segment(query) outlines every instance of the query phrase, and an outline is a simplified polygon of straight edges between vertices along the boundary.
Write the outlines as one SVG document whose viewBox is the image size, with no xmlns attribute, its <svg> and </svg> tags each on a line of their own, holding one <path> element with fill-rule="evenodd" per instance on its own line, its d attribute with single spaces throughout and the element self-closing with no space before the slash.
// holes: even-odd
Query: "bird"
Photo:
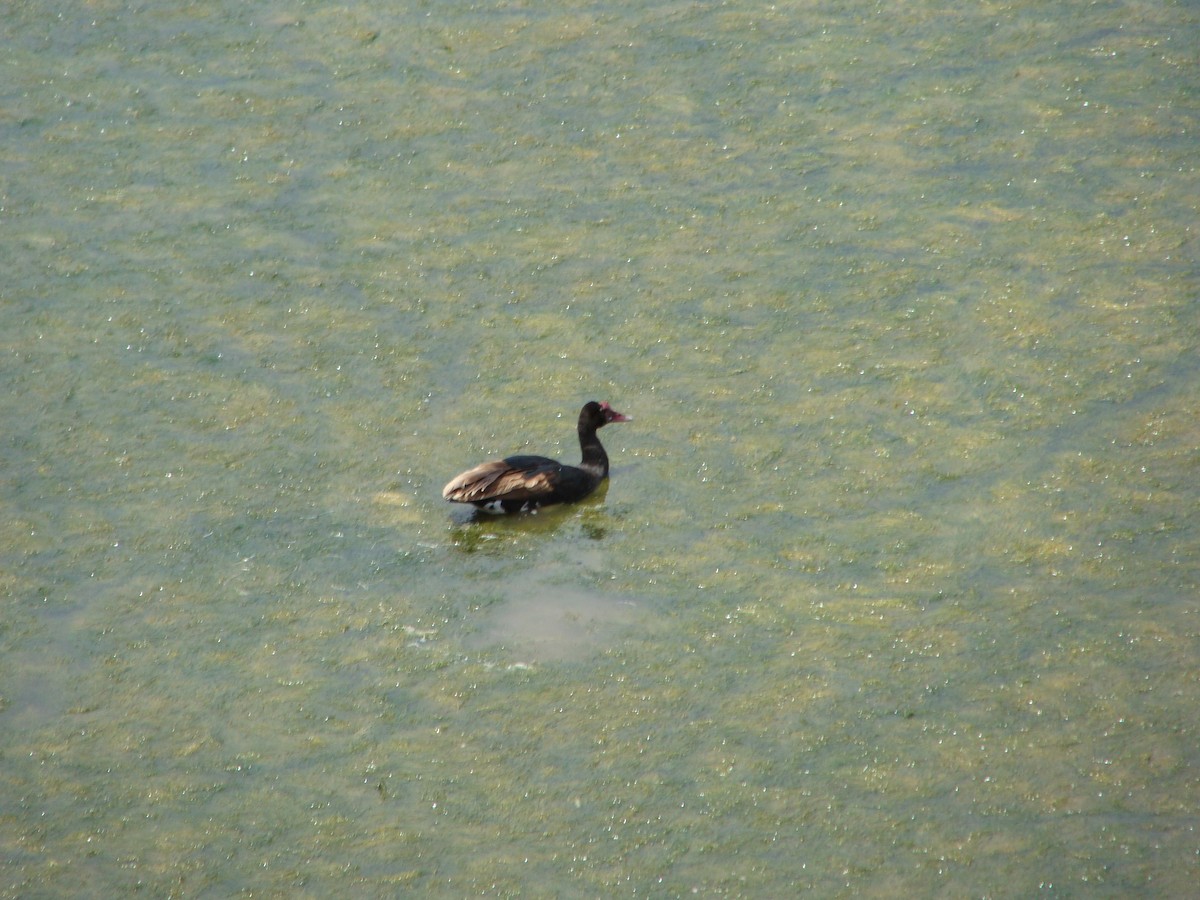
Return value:
<svg viewBox="0 0 1200 900">
<path fill-rule="evenodd" d="M 541 506 L 578 501 L 589 495 L 609 476 L 609 459 L 597 436 L 597 430 L 610 423 L 629 422 L 633 419 L 616 411 L 606 402 L 589 401 L 580 410 L 577 429 L 583 458 L 578 466 L 566 465 L 546 457 L 531 455 L 514 455 L 504 459 L 485 462 L 458 475 L 444 487 L 442 495 L 447 501 L 471 504 L 484 511 L 497 513 L 534 512 Z"/>
</svg>

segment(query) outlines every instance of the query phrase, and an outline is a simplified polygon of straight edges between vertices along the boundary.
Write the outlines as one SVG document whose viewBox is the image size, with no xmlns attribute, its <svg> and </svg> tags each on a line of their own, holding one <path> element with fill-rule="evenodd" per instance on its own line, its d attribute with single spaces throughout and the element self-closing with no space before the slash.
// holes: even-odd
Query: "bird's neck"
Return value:
<svg viewBox="0 0 1200 900">
<path fill-rule="evenodd" d="M 594 429 L 580 427 L 579 436 L 582 454 L 582 460 L 579 467 L 602 480 L 608 476 L 609 470 L 609 463 L 607 455 Z"/>
</svg>

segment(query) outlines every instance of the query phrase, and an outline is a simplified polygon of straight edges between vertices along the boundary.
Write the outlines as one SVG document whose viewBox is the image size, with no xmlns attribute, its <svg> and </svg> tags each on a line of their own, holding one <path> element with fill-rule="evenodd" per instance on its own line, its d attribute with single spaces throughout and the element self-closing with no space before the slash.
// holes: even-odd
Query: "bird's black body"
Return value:
<svg viewBox="0 0 1200 900">
<path fill-rule="evenodd" d="M 486 462 L 459 475 L 444 487 L 443 496 L 447 500 L 472 504 L 478 508 L 493 512 L 535 511 L 540 506 L 577 501 L 587 496 L 608 476 L 609 466 L 607 455 L 596 434 L 598 429 L 611 422 L 623 422 L 631 420 L 612 409 L 608 404 L 591 401 L 581 409 L 577 429 L 583 458 L 578 466 L 569 466 L 545 457 L 530 455 L 515 455 L 504 459 Z"/>
</svg>

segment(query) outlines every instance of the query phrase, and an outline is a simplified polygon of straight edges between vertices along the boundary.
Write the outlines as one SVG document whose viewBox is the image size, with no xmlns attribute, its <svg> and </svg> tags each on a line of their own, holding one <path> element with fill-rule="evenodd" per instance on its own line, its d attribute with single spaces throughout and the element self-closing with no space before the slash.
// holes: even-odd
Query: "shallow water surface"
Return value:
<svg viewBox="0 0 1200 900">
<path fill-rule="evenodd" d="M 16 5 L 0 24 L 10 64 L 2 96 L 0 325 L 6 430 L 0 477 L 0 896 L 447 895 L 1187 895 L 1200 876 L 1198 706 L 1199 460 L 1195 62 L 1200 19 L 1188 5 L 704 5 L 153 7 L 100 3 L 56 14 Z M 635 419 L 600 433 L 614 464 L 610 484 L 583 503 L 519 518 L 479 518 L 440 500 L 441 485 L 472 463 L 520 451 L 575 458 L 575 416 L 586 399 L 608 400 Z"/>
</svg>

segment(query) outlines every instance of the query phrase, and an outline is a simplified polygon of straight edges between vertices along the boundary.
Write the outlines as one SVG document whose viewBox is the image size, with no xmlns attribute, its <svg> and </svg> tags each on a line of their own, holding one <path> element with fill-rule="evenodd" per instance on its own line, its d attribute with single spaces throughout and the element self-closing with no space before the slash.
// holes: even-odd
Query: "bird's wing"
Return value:
<svg viewBox="0 0 1200 900">
<path fill-rule="evenodd" d="M 520 500 L 537 499 L 549 495 L 555 489 L 550 477 L 562 468 L 555 460 L 537 456 L 514 456 L 505 459 L 486 462 L 461 474 L 448 483 L 443 490 L 443 499 L 459 502 L 475 502 L 501 500 Z"/>
</svg>

